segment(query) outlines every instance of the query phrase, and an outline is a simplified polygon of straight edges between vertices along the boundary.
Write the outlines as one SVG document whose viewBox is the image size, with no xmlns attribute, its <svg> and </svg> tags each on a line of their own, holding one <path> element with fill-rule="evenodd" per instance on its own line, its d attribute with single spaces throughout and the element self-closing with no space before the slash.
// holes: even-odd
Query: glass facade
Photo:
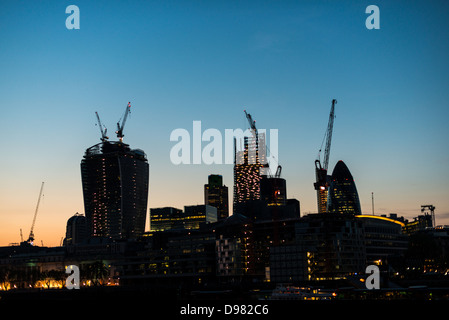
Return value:
<svg viewBox="0 0 449 320">
<path fill-rule="evenodd" d="M 144 233 L 148 196 L 149 166 L 145 153 L 141 150 L 131 150 L 127 144 L 116 142 L 104 142 L 87 149 L 81 164 L 82 181 L 86 220 L 88 229 L 88 235 L 92 237 L 104 237 L 116 239 L 127 238 L 135 238 Z"/>
<path fill-rule="evenodd" d="M 328 192 L 328 199 L 327 203 L 328 209 L 327 211 L 331 213 L 350 214 L 361 215 L 361 208 L 357 190 L 354 180 L 349 170 L 344 162 L 340 160 L 336 165 L 333 171 Z"/>
<path fill-rule="evenodd" d="M 229 215 L 229 213 L 228 187 L 223 184 L 223 177 L 220 175 L 209 175 L 208 180 L 208 184 L 205 184 L 204 188 L 205 204 L 217 208 L 217 219 L 220 220 L 227 218 Z"/>
</svg>

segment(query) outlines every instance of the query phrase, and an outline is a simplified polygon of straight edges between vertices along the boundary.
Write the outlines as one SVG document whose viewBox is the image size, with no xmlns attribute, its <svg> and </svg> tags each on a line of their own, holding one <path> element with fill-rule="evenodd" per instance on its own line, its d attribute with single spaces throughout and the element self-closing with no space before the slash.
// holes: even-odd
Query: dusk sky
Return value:
<svg viewBox="0 0 449 320">
<path fill-rule="evenodd" d="M 233 188 L 233 165 L 174 165 L 170 160 L 170 150 L 176 143 L 169 140 L 172 130 L 183 128 L 192 133 L 192 121 L 201 121 L 202 129 L 216 128 L 224 135 L 225 129 L 248 128 L 243 109 L 251 113 L 260 129 L 279 129 L 279 163 L 283 166 L 282 177 L 287 179 L 287 197 L 300 199 L 302 215 L 317 212 L 314 164 L 326 130 L 332 98 L 337 101 L 329 169 L 331 173 L 338 160 L 344 161 L 354 177 L 364 213 L 371 214 L 371 191 L 375 197 L 375 214 L 396 213 L 410 220 L 420 213 L 420 205 L 433 204 L 436 208 L 436 224 L 449 224 L 449 5 L 444 1 L 211 1 L 97 1 L 65 0 L 31 1 L 1 0 L 0 5 L 0 107 L 1 113 L 0 246 L 20 241 L 20 228 L 28 238 L 41 182 L 45 181 L 44 193 L 34 231 L 37 243 L 55 247 L 64 236 L 67 219 L 77 212 L 84 213 L 80 168 L 85 149 L 101 141 L 95 115 L 97 110 L 112 140 L 116 140 L 114 130 L 129 101 L 132 106 L 124 131 L 124 142 L 146 152 L 150 165 L 149 208 L 168 206 L 179 207 L 204 203 L 204 186 L 210 173 L 222 174 L 231 196 Z M 380 29 L 367 30 L 365 8 L 373 3 L 380 8 Z M 66 28 L 66 7 L 73 4 L 80 9 L 80 30 Z"/>
</svg>

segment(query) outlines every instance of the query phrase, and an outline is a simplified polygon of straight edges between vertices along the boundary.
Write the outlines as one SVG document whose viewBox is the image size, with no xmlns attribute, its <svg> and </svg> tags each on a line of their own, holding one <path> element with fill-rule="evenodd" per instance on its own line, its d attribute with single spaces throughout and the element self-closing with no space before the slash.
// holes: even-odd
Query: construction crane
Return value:
<svg viewBox="0 0 449 320">
<path fill-rule="evenodd" d="M 244 112 L 250 126 L 251 130 L 253 130 L 257 140 L 258 136 L 258 133 L 255 123 L 257 121 L 253 120 L 253 119 L 251 115 L 246 112 L 246 110 L 244 110 Z"/>
<path fill-rule="evenodd" d="M 125 110 L 125 114 L 124 114 L 122 123 L 120 125 L 120 119 L 117 123 L 117 132 L 116 130 L 117 138 L 118 136 L 120 142 L 123 142 L 123 138 L 124 136 L 123 132 L 124 126 L 126 122 L 128 115 L 130 112 L 131 105 L 129 101 L 128 104 Z"/>
<path fill-rule="evenodd" d="M 101 141 L 104 142 L 110 138 L 107 135 L 107 128 L 101 123 L 100 118 L 98 114 L 98 112 L 95 112 L 97 118 L 98 124 L 100 128 L 101 136 Z M 104 131 L 103 129 L 104 126 Z"/>
<path fill-rule="evenodd" d="M 265 140 L 263 140 L 263 145 L 259 146 L 259 139 L 258 130 L 256 127 L 256 121 L 254 120 L 253 119 L 251 115 L 244 110 L 245 115 L 248 121 L 250 128 L 253 133 L 255 138 L 255 143 L 251 146 L 253 147 L 249 147 L 249 150 L 253 151 L 253 152 L 249 152 L 249 157 L 251 153 L 255 155 L 256 162 L 262 169 L 260 174 L 263 175 L 267 175 L 267 167 L 269 171 L 269 165 L 266 160 L 266 155 L 265 150 L 266 152 L 267 147 L 265 143 Z M 255 150 L 257 152 L 253 153 Z M 253 149 L 254 147 L 255 145 L 255 149 Z"/>
<path fill-rule="evenodd" d="M 275 178 L 280 178 L 282 169 L 281 165 L 278 165 L 275 175 Z"/>
<path fill-rule="evenodd" d="M 26 242 L 32 245 L 34 240 L 34 228 L 38 211 L 41 198 L 42 198 L 44 183 L 45 182 L 42 182 L 38 199 L 34 215 L 30 231 L 29 237 Z"/>
<path fill-rule="evenodd" d="M 271 154 L 270 150 L 269 150 L 267 145 L 261 145 L 259 150 L 258 128 L 257 130 L 256 125 L 256 121 L 252 118 L 251 114 L 247 113 L 245 109 L 244 111 L 247 119 L 251 129 L 253 131 L 256 138 L 256 147 L 258 152 L 263 151 L 264 152 L 267 148 L 269 153 Z M 268 163 L 261 164 L 263 168 L 268 168 L 271 177 L 279 178 L 281 173 L 282 168 L 279 164 L 278 166 L 275 175 L 273 175 L 270 168 Z M 266 159 L 266 154 L 261 155 L 265 161 Z M 258 156 L 261 156 L 259 152 Z M 277 159 L 274 160 L 278 161 Z M 267 171 L 262 171 L 265 172 Z"/>
<path fill-rule="evenodd" d="M 431 205 L 421 205 L 421 212 L 425 214 L 423 215 L 430 215 L 431 217 L 432 223 L 432 227 L 436 227 L 435 216 L 435 212 L 434 214 L 435 208 L 435 206 Z M 429 212 L 430 210 L 430 214 Z"/>
<path fill-rule="evenodd" d="M 332 137 L 334 119 L 335 117 L 335 105 L 337 102 L 337 100 L 333 98 L 327 129 L 323 141 L 322 145 L 319 151 L 317 159 L 315 161 L 315 165 L 316 181 L 314 184 L 315 189 L 317 192 L 317 196 L 318 212 L 321 213 L 327 212 L 327 205 L 328 183 L 327 174 Z M 326 141 L 324 155 L 324 160 L 322 165 L 321 163 L 320 155 L 324 141 Z"/>
</svg>

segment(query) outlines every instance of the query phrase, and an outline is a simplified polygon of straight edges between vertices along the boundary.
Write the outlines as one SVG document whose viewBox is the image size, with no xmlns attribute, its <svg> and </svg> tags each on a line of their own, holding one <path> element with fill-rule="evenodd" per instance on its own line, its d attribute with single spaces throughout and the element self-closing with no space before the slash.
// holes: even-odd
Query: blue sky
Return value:
<svg viewBox="0 0 449 320">
<path fill-rule="evenodd" d="M 259 128 L 279 129 L 279 159 L 287 182 L 288 196 L 300 199 L 302 213 L 315 212 L 314 164 L 326 127 L 332 98 L 338 100 L 330 161 L 330 171 L 339 159 L 345 161 L 355 178 L 364 212 L 371 213 L 371 192 L 375 193 L 376 213 L 381 214 L 396 212 L 409 218 L 419 214 L 420 205 L 430 203 L 436 206 L 437 224 L 449 223 L 449 150 L 448 145 L 449 57 L 449 6 L 442 1 L 88 1 L 1 1 L 0 8 L 0 105 L 2 115 L 2 144 L 0 192 L 0 245 L 18 241 L 19 229 L 29 230 L 41 181 L 46 181 L 45 196 L 36 225 L 36 238 L 49 245 L 56 245 L 64 234 L 66 220 L 76 212 L 84 212 L 79 165 L 85 149 L 101 140 L 95 116 L 97 110 L 111 135 L 129 100 L 132 104 L 132 112 L 124 129 L 126 143 L 146 151 L 150 164 L 150 184 L 149 207 L 179 206 L 203 203 L 203 187 L 209 173 L 222 173 L 232 195 L 232 165 L 173 165 L 170 161 L 170 133 L 178 127 L 192 131 L 192 121 L 200 119 L 203 128 L 230 129 L 247 127 L 243 108 L 252 114 Z M 65 28 L 66 6 L 76 4 L 80 10 L 80 30 L 69 30 Z M 380 10 L 380 30 L 367 30 L 365 7 L 376 4 Z"/>
</svg>

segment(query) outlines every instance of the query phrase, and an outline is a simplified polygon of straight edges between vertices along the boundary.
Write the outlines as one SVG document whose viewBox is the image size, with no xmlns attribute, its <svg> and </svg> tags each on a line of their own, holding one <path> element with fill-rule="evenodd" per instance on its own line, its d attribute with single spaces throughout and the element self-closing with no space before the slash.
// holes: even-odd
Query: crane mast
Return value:
<svg viewBox="0 0 449 320">
<path fill-rule="evenodd" d="M 335 105 L 338 101 L 335 99 L 333 99 L 327 128 L 324 139 L 326 140 L 325 148 L 323 166 L 321 163 L 320 157 L 321 147 L 319 151 L 318 157 L 315 161 L 315 165 L 316 181 L 314 184 L 315 189 L 317 192 L 317 197 L 318 213 L 322 213 L 327 212 L 327 205 L 328 183 L 327 173 L 328 167 L 332 136 L 333 128 L 333 124 L 335 116 Z"/>
<path fill-rule="evenodd" d="M 128 115 L 130 112 L 131 105 L 129 101 L 128 104 L 125 110 L 125 112 L 123 120 L 120 126 L 120 119 L 117 123 L 117 129 L 116 133 L 119 140 L 121 143 L 123 140 L 124 135 L 123 132 L 124 126 L 126 122 Z"/>
<path fill-rule="evenodd" d="M 106 126 L 104 130 L 103 131 L 103 126 L 100 120 L 100 118 L 98 114 L 98 112 L 95 112 L 97 118 L 98 124 L 100 128 L 101 136 L 101 141 L 105 142 L 105 141 L 110 138 L 105 134 L 107 134 L 107 130 Z"/>
<path fill-rule="evenodd" d="M 253 130 L 257 140 L 258 137 L 258 132 L 255 124 L 255 120 L 253 120 L 252 116 L 245 111 L 247 110 L 244 110 L 245 114 L 246 117 L 250 126 L 251 130 Z"/>
<path fill-rule="evenodd" d="M 256 127 L 256 121 L 252 118 L 251 114 L 247 113 L 245 109 L 244 112 L 247 119 L 251 130 L 255 138 L 255 142 L 252 148 L 255 146 L 255 150 L 252 150 L 257 152 L 257 154 L 258 164 L 260 160 L 262 162 L 261 167 L 263 168 L 261 172 L 261 175 L 267 175 L 267 170 L 270 171 L 270 167 L 268 163 L 267 161 L 266 163 L 266 151 L 268 147 L 265 142 L 265 139 L 262 140 L 262 145 L 259 145 L 259 139 L 258 130 Z M 279 175 L 277 177 L 281 176 L 280 175 L 280 166 L 278 166 L 276 174 Z M 274 175 L 269 174 L 272 176 Z"/>
<path fill-rule="evenodd" d="M 280 165 L 278 165 L 276 172 L 274 177 L 276 178 L 280 178 L 282 169 L 282 166 Z"/>
<path fill-rule="evenodd" d="M 326 134 L 327 137 L 324 158 L 324 165 L 323 167 L 326 171 L 328 168 L 329 159 L 331 144 L 332 138 L 333 126 L 335 115 L 334 111 L 335 109 L 335 104 L 337 103 L 336 99 L 332 99 L 332 105 L 329 117 L 328 126 Z"/>
<path fill-rule="evenodd" d="M 29 238 L 27 239 L 27 243 L 32 244 L 34 240 L 34 228 L 38 211 L 40 202 L 42 196 L 44 184 L 44 182 L 42 182 L 38 199 L 34 215 L 30 231 Z"/>
</svg>

